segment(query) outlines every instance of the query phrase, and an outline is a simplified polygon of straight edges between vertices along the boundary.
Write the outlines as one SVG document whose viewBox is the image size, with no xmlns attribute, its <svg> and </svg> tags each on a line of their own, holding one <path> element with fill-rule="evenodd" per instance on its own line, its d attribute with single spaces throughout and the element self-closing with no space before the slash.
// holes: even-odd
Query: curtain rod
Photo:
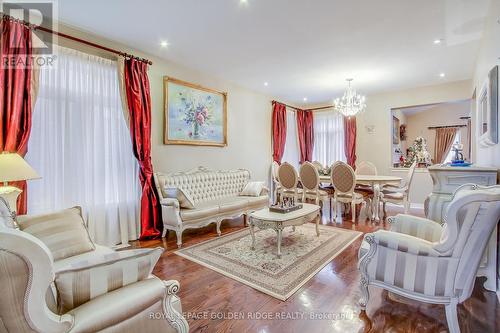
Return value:
<svg viewBox="0 0 500 333">
<path fill-rule="evenodd" d="M 467 127 L 467 125 L 451 125 L 449 126 L 436 126 L 428 127 L 428 129 L 432 129 L 449 128 L 456 128 Z"/>
<path fill-rule="evenodd" d="M 20 23 L 34 30 L 40 30 L 49 33 L 74 41 L 96 48 L 104 50 L 108 52 L 116 54 L 125 58 L 129 58 L 133 59 L 152 65 L 152 61 L 147 59 L 138 57 L 133 55 L 104 46 L 82 39 L 63 33 L 56 31 L 50 29 L 42 26 L 37 26 L 23 20 L 18 19 L 6 14 L 1 11 L 2 20 L 6 19 Z"/>
<path fill-rule="evenodd" d="M 316 108 L 303 109 L 289 105 L 288 104 L 273 100 L 272 102 L 274 102 L 282 104 L 289 108 L 293 109 L 297 111 L 297 110 L 302 111 L 306 111 L 311 112 L 316 111 L 333 108 L 334 107 L 333 105 L 329 106 L 316 107 Z"/>
</svg>

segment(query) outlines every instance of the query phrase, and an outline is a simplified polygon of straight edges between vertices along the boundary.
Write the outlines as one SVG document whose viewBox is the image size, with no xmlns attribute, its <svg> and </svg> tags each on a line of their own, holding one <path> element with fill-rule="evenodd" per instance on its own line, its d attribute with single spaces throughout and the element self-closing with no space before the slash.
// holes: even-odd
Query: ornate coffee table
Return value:
<svg viewBox="0 0 500 333">
<path fill-rule="evenodd" d="M 285 227 L 295 227 L 309 222 L 316 219 L 316 232 L 319 238 L 319 234 L 320 206 L 311 204 L 303 203 L 303 207 L 301 209 L 288 213 L 283 214 L 283 213 L 270 212 L 268 207 L 254 212 L 249 215 L 249 219 L 250 233 L 252 237 L 252 244 L 251 249 L 255 250 L 255 233 L 254 228 L 256 227 L 262 230 L 267 229 L 272 229 L 276 231 L 277 235 L 277 255 L 279 259 L 281 256 L 281 252 L 282 232 Z"/>
</svg>

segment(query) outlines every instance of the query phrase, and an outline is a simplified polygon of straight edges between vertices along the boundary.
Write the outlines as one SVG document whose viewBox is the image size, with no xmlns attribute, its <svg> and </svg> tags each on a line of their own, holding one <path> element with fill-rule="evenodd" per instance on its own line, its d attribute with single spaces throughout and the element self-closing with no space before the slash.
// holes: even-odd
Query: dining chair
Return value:
<svg viewBox="0 0 500 333">
<path fill-rule="evenodd" d="M 278 179 L 280 186 L 280 190 L 278 194 L 281 200 L 286 197 L 290 197 L 295 199 L 295 201 L 299 201 L 302 197 L 303 190 L 297 187 L 298 183 L 299 177 L 297 172 L 293 166 L 286 161 L 279 166 L 278 171 Z"/>
<path fill-rule="evenodd" d="M 335 220 L 338 212 L 337 209 L 337 203 L 343 203 L 350 204 L 351 209 L 352 221 L 355 222 L 356 216 L 356 205 L 365 202 L 366 194 L 360 193 L 354 191 L 356 183 L 354 170 L 346 163 L 339 161 L 333 164 L 331 168 L 331 182 L 335 190 L 333 202 L 334 218 Z"/>
<path fill-rule="evenodd" d="M 324 191 L 319 188 L 320 184 L 320 180 L 318 171 L 314 164 L 310 162 L 304 162 L 301 167 L 299 171 L 300 179 L 303 189 L 303 193 L 302 200 L 304 203 L 307 199 L 314 200 L 315 204 L 318 205 L 323 204 L 324 200 L 328 200 L 328 193 Z"/>
<path fill-rule="evenodd" d="M 367 161 L 361 161 L 357 166 L 355 172 L 356 175 L 377 175 L 378 173 L 376 166 L 372 163 Z M 361 184 L 357 184 L 355 188 L 355 191 L 359 191 L 366 192 L 368 195 L 373 196 L 374 192 L 372 186 L 370 185 Z"/>
<path fill-rule="evenodd" d="M 408 214 L 411 204 L 409 195 L 412 182 L 416 166 L 416 160 L 410 167 L 407 174 L 405 182 L 401 185 L 399 187 L 391 185 L 387 185 L 382 189 L 381 194 L 381 200 L 383 204 L 383 213 L 384 219 L 386 216 L 386 203 L 391 203 L 404 206 L 404 213 Z"/>
<path fill-rule="evenodd" d="M 324 165 L 321 162 L 317 161 L 313 161 L 312 163 L 316 168 L 318 171 L 319 172 L 321 170 L 325 169 Z"/>
<path fill-rule="evenodd" d="M 372 163 L 367 161 L 362 161 L 357 165 L 355 173 L 357 175 L 376 175 L 378 174 L 376 166 Z"/>
<path fill-rule="evenodd" d="M 271 165 L 271 173 L 273 188 L 273 203 L 275 203 L 279 201 L 279 193 L 281 189 L 280 183 L 279 182 L 278 175 L 279 163 L 275 161 L 273 161 Z"/>
</svg>

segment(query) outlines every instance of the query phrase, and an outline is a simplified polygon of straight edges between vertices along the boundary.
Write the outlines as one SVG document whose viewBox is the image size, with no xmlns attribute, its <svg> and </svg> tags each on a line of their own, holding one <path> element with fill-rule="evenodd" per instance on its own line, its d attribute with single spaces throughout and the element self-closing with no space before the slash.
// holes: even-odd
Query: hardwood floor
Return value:
<svg viewBox="0 0 500 333">
<path fill-rule="evenodd" d="M 170 232 L 166 239 L 134 242 L 133 247 L 152 247 L 161 246 L 166 249 L 153 273 L 165 280 L 175 279 L 179 281 L 181 286 L 179 293 L 185 315 L 189 323 L 191 332 L 374 332 L 447 332 L 444 306 L 426 304 L 401 298 L 371 286 L 371 298 L 366 312 L 361 312 L 357 303 L 360 296 L 358 285 L 357 256 L 361 238 L 356 241 L 326 266 L 290 298 L 283 302 L 202 266 L 174 254 L 177 249 L 174 232 Z M 483 278 L 478 278 L 472 297 L 459 306 L 459 319 L 462 332 L 500 332 L 500 307 L 495 293 L 486 291 L 482 286 Z M 361 216 L 355 225 L 349 220 L 339 224 L 330 222 L 327 212 L 323 217 L 322 224 L 361 231 L 365 233 L 388 227 L 385 222 L 373 223 Z M 201 229 L 187 230 L 183 236 L 183 248 L 188 246 L 217 237 L 214 224 Z M 243 228 L 242 218 L 230 221 L 223 221 L 222 232 L 226 234 Z M 388 215 L 394 215 L 402 211 L 392 207 Z M 416 215 L 422 215 L 421 211 L 411 211 Z"/>
</svg>

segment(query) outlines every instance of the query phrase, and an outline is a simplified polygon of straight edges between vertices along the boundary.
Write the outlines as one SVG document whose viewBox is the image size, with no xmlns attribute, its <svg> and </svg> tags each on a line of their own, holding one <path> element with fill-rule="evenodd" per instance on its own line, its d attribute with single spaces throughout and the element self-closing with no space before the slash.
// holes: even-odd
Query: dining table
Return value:
<svg viewBox="0 0 500 333">
<path fill-rule="evenodd" d="M 372 214 L 371 218 L 376 221 L 380 221 L 379 208 L 381 193 L 383 186 L 388 185 L 400 185 L 402 179 L 401 177 L 381 175 L 356 175 L 356 184 L 361 185 L 367 185 L 371 186 L 374 193 L 372 203 Z M 330 175 L 320 175 L 320 183 L 331 183 Z M 337 218 L 338 220 L 340 215 L 339 213 Z"/>
</svg>

